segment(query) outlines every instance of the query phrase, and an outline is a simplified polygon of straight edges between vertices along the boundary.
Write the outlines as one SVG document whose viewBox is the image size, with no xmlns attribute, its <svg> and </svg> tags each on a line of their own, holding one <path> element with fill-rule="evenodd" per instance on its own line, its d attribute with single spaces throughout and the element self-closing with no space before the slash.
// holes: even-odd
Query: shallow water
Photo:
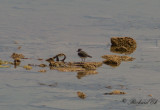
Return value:
<svg viewBox="0 0 160 110">
<path fill-rule="evenodd" d="M 22 68 L 18 67 L 16 69 L 12 66 L 9 68 L 0 68 L 0 109 L 3 110 L 79 110 L 104 110 L 108 109 L 117 110 L 136 110 L 158 110 L 160 106 L 160 102 L 158 100 L 157 104 L 131 104 L 123 103 L 121 99 L 125 98 L 129 100 L 134 98 L 139 99 L 150 99 L 149 94 L 152 94 L 152 97 L 160 100 L 160 80 L 159 82 L 160 74 L 159 75 L 160 67 L 160 13 L 159 0 L 98 0 L 35 0 L 0 0 L 0 59 L 9 61 L 13 61 L 10 57 L 13 52 L 22 53 L 27 57 L 33 59 L 23 60 L 21 65 L 25 65 L 29 63 L 33 64 L 34 63 L 39 64 L 43 63 L 47 64 L 47 62 L 34 60 L 34 59 L 41 58 L 46 59 L 60 53 L 65 53 L 67 57 L 66 61 L 78 61 L 82 60 L 77 56 L 76 49 L 81 48 L 94 57 L 90 60 L 88 57 L 87 61 L 104 61 L 101 57 L 102 55 L 111 54 L 116 54 L 110 52 L 110 38 L 114 36 L 129 36 L 133 38 L 137 41 L 137 48 L 135 52 L 129 55 L 130 56 L 136 58 L 133 62 L 122 62 L 120 66 L 115 68 L 105 65 L 97 69 L 98 74 L 90 75 L 77 79 L 77 72 L 60 72 L 46 68 L 47 72 L 43 73 L 38 72 L 41 68 L 34 68 L 28 71 Z M 117 89 L 128 93 L 125 95 L 105 95 L 103 94 Z M 87 96 L 87 98 L 83 100 L 77 97 L 76 91 L 83 91 Z M 105 88 L 112 85 L 112 89 Z M 47 85 L 40 85 L 41 82 Z M 20 45 L 22 49 L 17 49 Z M 125 88 L 120 88 L 122 84 Z M 55 85 L 53 86 L 46 86 L 48 85 Z"/>
</svg>

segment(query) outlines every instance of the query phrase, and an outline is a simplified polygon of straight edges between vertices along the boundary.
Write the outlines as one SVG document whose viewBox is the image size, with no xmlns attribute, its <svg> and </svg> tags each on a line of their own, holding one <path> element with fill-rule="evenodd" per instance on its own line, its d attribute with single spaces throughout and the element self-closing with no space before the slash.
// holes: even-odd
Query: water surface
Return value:
<svg viewBox="0 0 160 110">
<path fill-rule="evenodd" d="M 0 59 L 9 61 L 13 61 L 10 57 L 13 52 L 22 53 L 27 57 L 34 60 L 23 60 L 21 65 L 25 65 L 29 63 L 46 63 L 48 62 L 35 60 L 33 59 L 41 58 L 46 59 L 60 53 L 65 53 L 67 57 L 66 61 L 81 61 L 76 52 L 78 48 L 81 48 L 94 57 L 91 59 L 87 59 L 87 61 L 104 61 L 101 57 L 102 55 L 111 54 L 116 54 L 110 52 L 110 38 L 114 36 L 129 36 L 133 38 L 137 41 L 137 48 L 135 52 L 129 55 L 130 56 L 136 58 L 133 62 L 123 62 L 119 67 L 115 68 L 105 65 L 97 69 L 98 74 L 85 76 L 80 79 L 77 78 L 77 72 L 60 72 L 47 69 L 47 73 L 41 73 L 37 71 L 41 68 L 35 68 L 29 71 L 19 67 L 15 69 L 12 65 L 10 68 L 0 68 L 0 108 L 3 110 L 70 110 L 104 110 L 108 109 L 117 110 L 136 110 L 145 110 L 152 109 L 156 110 L 160 107 L 159 102 L 154 105 L 147 104 L 143 105 L 128 104 L 121 102 L 123 98 L 129 99 L 136 98 L 149 99 L 149 94 L 152 94 L 153 98 L 160 99 L 159 79 L 160 54 L 159 48 L 160 44 L 160 13 L 159 0 L 88 0 L 20 0 L 0 0 Z M 102 94 L 118 89 L 126 92 L 126 95 L 107 96 Z M 83 91 L 87 96 L 87 98 L 83 100 L 78 98 L 76 92 L 79 91 Z M 56 84 L 56 86 L 52 87 L 44 85 L 40 85 L 39 83 L 52 84 Z M 112 89 L 105 88 L 112 85 Z M 21 45 L 22 49 L 16 49 Z M 126 88 L 120 88 L 121 84 Z"/>
</svg>

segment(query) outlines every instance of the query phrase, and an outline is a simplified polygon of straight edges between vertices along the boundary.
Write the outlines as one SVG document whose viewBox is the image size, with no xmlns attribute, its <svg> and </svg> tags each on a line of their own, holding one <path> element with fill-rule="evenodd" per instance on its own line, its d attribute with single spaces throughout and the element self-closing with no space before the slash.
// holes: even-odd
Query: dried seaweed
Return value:
<svg viewBox="0 0 160 110">
<path fill-rule="evenodd" d="M 104 93 L 104 95 L 122 95 L 126 94 L 126 93 L 119 90 L 115 90 L 109 93 Z"/>
<path fill-rule="evenodd" d="M 86 95 L 82 92 L 78 91 L 77 94 L 78 97 L 82 99 L 85 99 L 86 97 Z"/>
<path fill-rule="evenodd" d="M 46 70 L 42 69 L 42 70 L 37 71 L 39 72 L 46 72 Z"/>
<path fill-rule="evenodd" d="M 27 65 L 23 66 L 23 68 L 25 68 L 27 70 L 31 70 L 33 68 L 31 66 Z"/>
<path fill-rule="evenodd" d="M 25 58 L 23 54 L 20 54 L 14 53 L 10 56 L 14 59 L 21 59 Z"/>
<path fill-rule="evenodd" d="M 5 61 L 4 61 L 0 59 L 0 68 L 8 68 L 11 67 L 7 64 L 11 64 L 11 62 Z"/>
<path fill-rule="evenodd" d="M 103 61 L 103 63 L 109 65 L 113 67 L 116 67 L 120 65 L 121 63 L 121 61 L 132 61 L 136 58 L 134 58 L 127 56 L 111 55 L 105 55 L 101 57 L 107 60 Z"/>
<path fill-rule="evenodd" d="M 133 53 L 136 49 L 137 46 L 136 42 L 133 38 L 129 37 L 112 37 L 111 40 L 112 45 L 111 46 L 110 51 L 116 53 L 125 54 L 129 54 Z"/>
</svg>

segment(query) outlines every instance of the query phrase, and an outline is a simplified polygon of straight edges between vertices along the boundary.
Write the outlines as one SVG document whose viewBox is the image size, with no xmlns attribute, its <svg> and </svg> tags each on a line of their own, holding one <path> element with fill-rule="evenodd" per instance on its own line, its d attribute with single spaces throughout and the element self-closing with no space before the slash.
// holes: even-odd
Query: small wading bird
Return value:
<svg viewBox="0 0 160 110">
<path fill-rule="evenodd" d="M 82 62 L 85 62 L 85 58 L 90 57 L 91 58 L 93 57 L 89 55 L 85 52 L 81 50 L 83 49 L 78 49 L 77 53 L 78 51 L 78 55 L 82 60 Z"/>
</svg>

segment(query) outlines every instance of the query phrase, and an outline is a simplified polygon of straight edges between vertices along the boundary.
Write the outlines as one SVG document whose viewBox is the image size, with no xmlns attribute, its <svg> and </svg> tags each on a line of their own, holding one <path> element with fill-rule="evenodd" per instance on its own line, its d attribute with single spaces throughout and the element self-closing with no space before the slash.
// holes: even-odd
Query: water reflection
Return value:
<svg viewBox="0 0 160 110">
<path fill-rule="evenodd" d="M 87 76 L 88 75 L 94 75 L 99 73 L 95 70 L 85 70 L 87 71 L 83 71 L 77 72 L 77 78 L 80 79 L 83 77 Z"/>
<path fill-rule="evenodd" d="M 123 54 L 127 54 L 125 55 L 133 53 L 136 49 L 136 47 L 130 47 L 120 46 L 122 47 L 116 46 L 111 46 L 110 51 L 114 53 Z"/>
</svg>

